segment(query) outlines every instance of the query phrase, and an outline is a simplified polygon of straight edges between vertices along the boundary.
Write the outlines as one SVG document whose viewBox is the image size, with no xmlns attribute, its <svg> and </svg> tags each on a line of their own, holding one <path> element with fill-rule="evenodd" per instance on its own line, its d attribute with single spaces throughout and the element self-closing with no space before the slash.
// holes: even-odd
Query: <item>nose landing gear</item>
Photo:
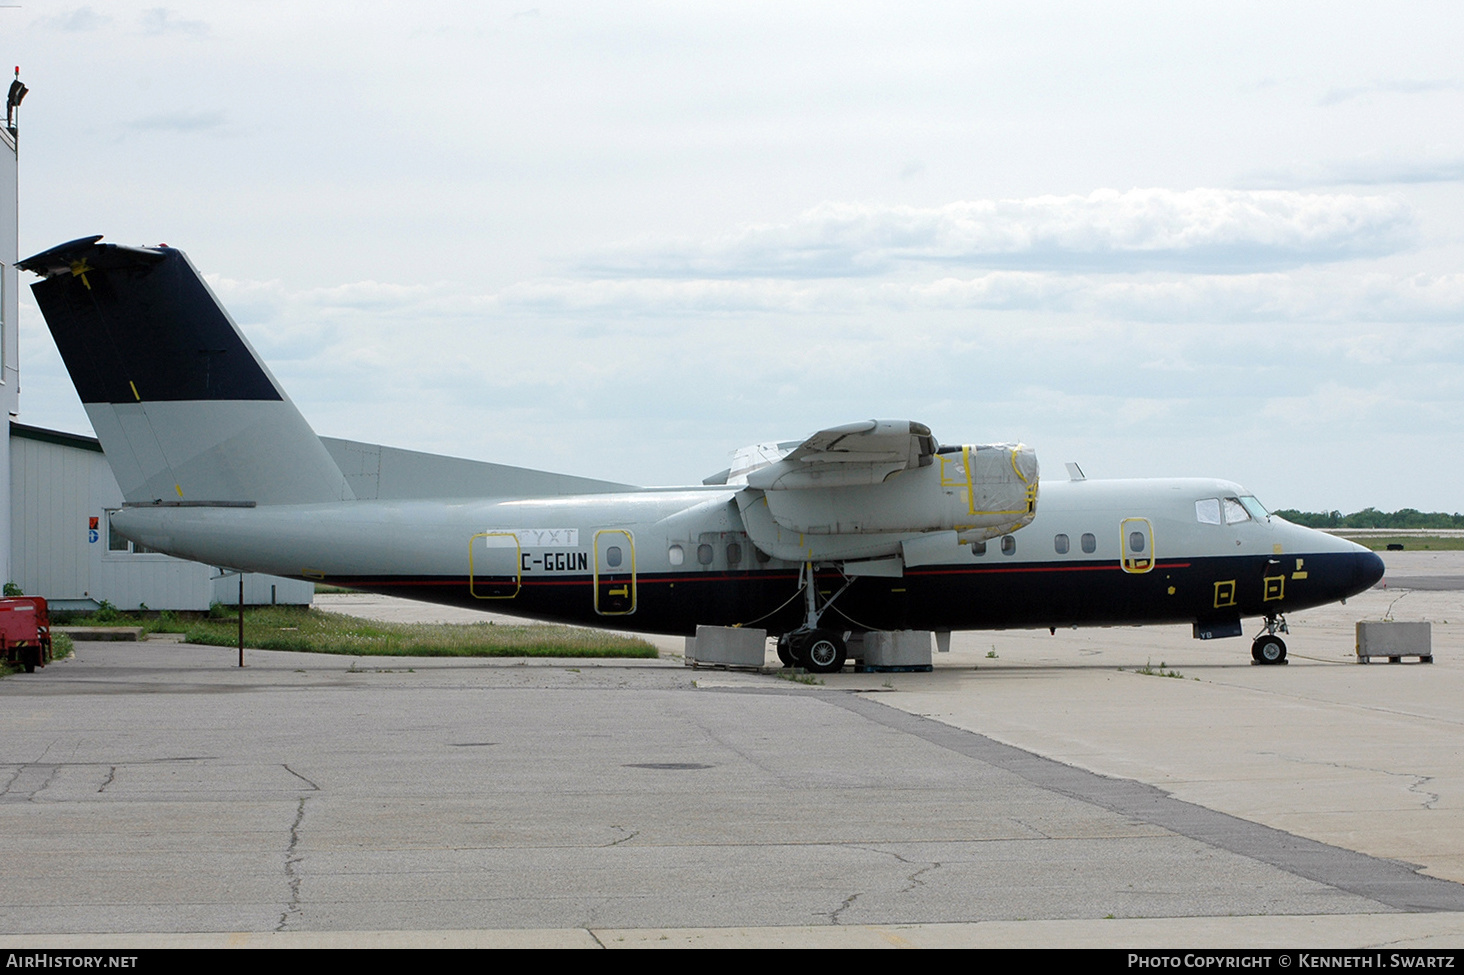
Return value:
<svg viewBox="0 0 1464 975">
<path fill-rule="evenodd" d="M 1254 663 L 1262 665 L 1283 665 L 1287 663 L 1287 650 L 1285 642 L 1276 634 L 1280 632 L 1290 633 L 1283 616 L 1272 615 L 1265 618 L 1265 632 L 1254 640 L 1252 647 L 1252 655 Z"/>
</svg>

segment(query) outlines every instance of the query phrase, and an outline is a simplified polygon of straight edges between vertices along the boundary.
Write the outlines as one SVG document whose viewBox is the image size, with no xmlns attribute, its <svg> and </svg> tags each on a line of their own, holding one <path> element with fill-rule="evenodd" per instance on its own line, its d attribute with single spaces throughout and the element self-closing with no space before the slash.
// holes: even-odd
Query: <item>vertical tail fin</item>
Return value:
<svg viewBox="0 0 1464 975">
<path fill-rule="evenodd" d="M 18 263 L 19 267 L 44 276 L 32 290 L 128 503 L 196 504 L 284 504 L 347 500 L 353 496 L 339 468 L 183 253 L 169 247 L 137 248 L 101 243 L 100 236 L 71 241 Z"/>
</svg>

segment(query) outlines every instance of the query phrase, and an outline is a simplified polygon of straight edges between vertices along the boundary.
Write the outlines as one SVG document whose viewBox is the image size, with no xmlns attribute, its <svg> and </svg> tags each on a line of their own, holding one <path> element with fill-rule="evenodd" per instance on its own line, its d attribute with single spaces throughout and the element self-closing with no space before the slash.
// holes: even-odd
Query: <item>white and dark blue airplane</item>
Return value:
<svg viewBox="0 0 1464 975">
<path fill-rule="evenodd" d="M 1241 636 L 1245 616 L 1262 620 L 1251 654 L 1261 664 L 1285 661 L 1285 613 L 1341 600 L 1372 587 L 1384 574 L 1381 559 L 1359 545 L 1276 518 L 1237 483 L 1204 479 L 1088 480 L 1071 464 L 1069 479 L 1041 481 L 1034 452 L 1022 444 L 943 445 L 919 422 L 871 420 L 829 428 L 801 441 L 759 444 L 735 452 L 732 467 L 689 488 L 646 488 L 316 436 L 181 250 L 104 244 L 99 236 L 70 241 L 19 263 L 44 278 L 32 288 L 126 500 L 111 526 L 135 543 L 185 559 L 531 618 L 658 633 L 693 635 L 698 624 L 758 626 L 777 636 L 782 660 L 826 673 L 844 666 L 849 636 L 878 630 L 927 629 L 948 640 L 951 630 L 1191 623 L 1197 637 Z"/>
</svg>

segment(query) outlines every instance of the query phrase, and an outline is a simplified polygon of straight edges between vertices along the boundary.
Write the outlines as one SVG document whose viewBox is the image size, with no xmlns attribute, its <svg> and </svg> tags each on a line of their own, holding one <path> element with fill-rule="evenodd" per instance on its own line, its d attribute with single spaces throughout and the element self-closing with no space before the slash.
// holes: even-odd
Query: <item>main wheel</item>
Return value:
<svg viewBox="0 0 1464 975">
<path fill-rule="evenodd" d="M 842 638 L 834 632 L 820 629 L 805 635 L 801 655 L 805 668 L 812 673 L 835 673 L 841 671 L 846 661 L 847 649 Z"/>
<path fill-rule="evenodd" d="M 778 638 L 776 646 L 776 650 L 778 658 L 784 667 L 792 667 L 794 664 L 794 657 L 790 647 L 790 637 L 786 634 Z"/>
<path fill-rule="evenodd" d="M 1279 637 L 1272 635 L 1264 635 L 1255 640 L 1252 647 L 1253 660 L 1260 664 L 1269 665 L 1283 664 L 1286 660 L 1287 652 L 1286 644 Z"/>
</svg>

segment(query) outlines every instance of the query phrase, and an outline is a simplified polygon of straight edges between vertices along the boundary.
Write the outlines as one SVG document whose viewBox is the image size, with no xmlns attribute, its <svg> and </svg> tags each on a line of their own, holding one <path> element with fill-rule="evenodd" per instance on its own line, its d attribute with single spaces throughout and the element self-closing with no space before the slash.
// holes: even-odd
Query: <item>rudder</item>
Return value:
<svg viewBox="0 0 1464 975">
<path fill-rule="evenodd" d="M 167 247 L 137 248 L 102 243 L 100 235 L 69 242 L 17 263 L 19 267 L 44 276 L 31 288 L 128 503 L 187 504 L 285 504 L 348 500 L 353 496 L 339 468 L 182 251 Z"/>
</svg>

